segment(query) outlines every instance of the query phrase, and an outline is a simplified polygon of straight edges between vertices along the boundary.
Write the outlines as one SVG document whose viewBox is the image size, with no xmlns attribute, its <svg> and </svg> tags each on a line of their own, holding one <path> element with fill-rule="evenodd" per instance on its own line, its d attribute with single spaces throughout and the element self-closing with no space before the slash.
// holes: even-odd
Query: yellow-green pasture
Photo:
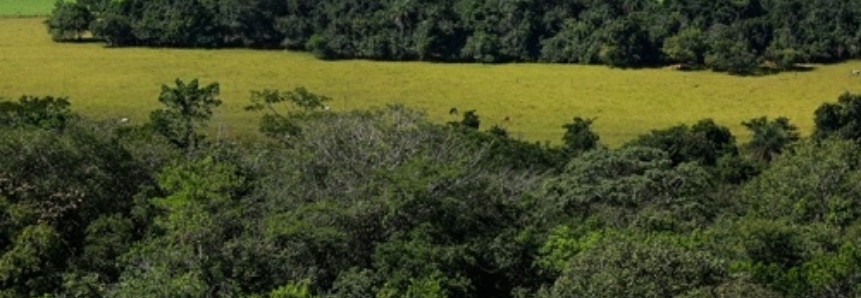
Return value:
<svg viewBox="0 0 861 298">
<path fill-rule="evenodd" d="M 233 49 L 227 50 L 186 50 L 143 48 L 106 48 L 98 44 L 59 44 L 51 42 L 39 18 L 17 19 L 0 19 L 0 97 L 15 98 L 23 94 L 69 96 L 75 111 L 101 119 L 126 117 L 135 123 L 145 122 L 149 111 L 158 107 L 157 97 L 161 84 L 171 84 L 175 78 L 199 78 L 205 83 L 216 81 L 221 84 L 223 104 L 213 119 L 223 134 L 240 135 L 256 130 L 258 115 L 244 110 L 251 90 L 274 88 L 285 90 L 300 86 L 335 99 L 331 104 L 333 110 L 362 109 L 396 103 L 427 111 L 431 118 L 440 122 L 460 119 L 448 113 L 454 107 L 461 111 L 477 109 L 485 129 L 494 124 L 502 125 L 515 135 L 527 140 L 559 142 L 563 131 L 561 127 L 575 116 L 597 118 L 594 126 L 605 144 L 616 146 L 650 130 L 710 118 L 730 128 L 744 142 L 749 135 L 740 122 L 759 116 L 786 116 L 806 134 L 812 131 L 814 110 L 823 102 L 834 101 L 843 91 L 861 92 L 861 78 L 848 75 L 853 68 L 861 68 L 861 63 L 855 62 L 817 67 L 812 71 L 755 77 L 738 77 L 706 71 L 684 72 L 662 69 L 622 70 L 600 66 L 529 64 L 484 65 L 480 64 L 442 64 L 418 62 L 320 61 L 305 53 Z"/>
<path fill-rule="evenodd" d="M 0 16 L 44 16 L 49 15 L 54 7 L 55 0 L 0 0 Z"/>
</svg>

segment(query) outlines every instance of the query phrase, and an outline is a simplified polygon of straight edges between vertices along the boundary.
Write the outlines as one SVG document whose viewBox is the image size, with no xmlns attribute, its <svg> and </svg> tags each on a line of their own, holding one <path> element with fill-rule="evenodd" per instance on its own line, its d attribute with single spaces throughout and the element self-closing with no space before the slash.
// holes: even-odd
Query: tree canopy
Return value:
<svg viewBox="0 0 861 298">
<path fill-rule="evenodd" d="M 744 0 L 649 0 L 627 1 L 578 0 L 571 1 L 500 0 L 389 0 L 381 1 L 359 0 L 246 0 L 102 0 L 73 3 L 59 1 L 47 25 L 55 40 L 77 39 L 86 31 L 114 46 L 225 47 L 283 48 L 308 51 L 323 59 L 344 59 L 470 61 L 488 63 L 519 61 L 537 61 L 559 63 L 605 64 L 616 67 L 639 67 L 666 64 L 694 65 L 737 74 L 753 73 L 762 65 L 780 68 L 793 68 L 798 63 L 838 61 L 860 57 L 861 47 L 856 46 L 861 37 L 861 0 Z"/>
<path fill-rule="evenodd" d="M 270 89 L 251 92 L 249 111 L 262 113 L 261 135 L 250 141 L 206 142 L 204 127 L 218 106 L 218 84 L 177 79 L 152 97 L 165 105 L 146 123 L 91 119 L 75 114 L 66 97 L 24 96 L 16 101 L 0 100 L 0 203 L 0 297 L 540 297 L 760 297 L 765 298 L 858 297 L 861 280 L 861 151 L 852 131 L 852 93 L 817 109 L 818 133 L 810 137 L 798 135 L 788 119 L 759 117 L 742 123 L 754 132 L 750 142 L 738 146 L 729 130 L 709 119 L 653 131 L 618 149 L 598 145 L 599 136 L 589 129 L 593 119 L 573 118 L 560 145 L 526 143 L 504 133 L 504 127 L 481 128 L 477 110 L 465 113 L 463 121 L 443 124 L 431 121 L 423 112 L 396 105 L 361 111 L 333 111 L 325 107 L 330 98 L 301 87 L 286 91 Z"/>
</svg>

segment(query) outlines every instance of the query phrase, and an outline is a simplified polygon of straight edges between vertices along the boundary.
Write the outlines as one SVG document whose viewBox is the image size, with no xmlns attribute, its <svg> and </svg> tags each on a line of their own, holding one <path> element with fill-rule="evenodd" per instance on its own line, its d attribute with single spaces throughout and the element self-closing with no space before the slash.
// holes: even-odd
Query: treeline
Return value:
<svg viewBox="0 0 861 298">
<path fill-rule="evenodd" d="M 281 48 L 310 51 L 322 59 L 347 59 L 354 58 L 390 60 L 469 61 L 483 62 L 536 61 L 560 63 L 604 64 L 621 67 L 635 67 L 674 63 L 736 73 L 748 73 L 762 65 L 788 69 L 801 62 L 829 62 L 860 57 L 861 51 L 861 0 L 469 0 L 118 0 L 78 0 L 77 4 L 59 1 L 47 25 L 55 40 L 79 39 L 87 31 L 112 46 L 229 47 Z"/>
<path fill-rule="evenodd" d="M 652 131 L 617 149 L 605 148 L 591 128 L 593 120 L 576 117 L 565 127 L 562 147 L 528 143 L 508 137 L 503 126 L 482 130 L 480 116 L 474 111 L 464 112 L 462 122 L 433 124 L 421 113 L 397 105 L 369 111 L 333 112 L 325 108 L 330 99 L 299 87 L 291 91 L 263 90 L 253 92 L 248 110 L 262 114 L 260 139 L 246 145 L 200 133 L 220 104 L 218 84 L 179 81 L 163 86 L 158 98 L 164 107 L 152 112 L 148 121 L 92 121 L 73 113 L 66 98 L 25 96 L 16 101 L 0 100 L 0 264 L 0 297 L 537 297 L 663 297 L 792 297 L 858 297 L 861 293 L 861 182 L 861 95 L 847 94 L 817 109 L 815 134 L 802 138 L 787 118 L 757 118 L 743 123 L 752 131 L 752 141 L 739 145 L 728 129 L 709 120 Z"/>
</svg>

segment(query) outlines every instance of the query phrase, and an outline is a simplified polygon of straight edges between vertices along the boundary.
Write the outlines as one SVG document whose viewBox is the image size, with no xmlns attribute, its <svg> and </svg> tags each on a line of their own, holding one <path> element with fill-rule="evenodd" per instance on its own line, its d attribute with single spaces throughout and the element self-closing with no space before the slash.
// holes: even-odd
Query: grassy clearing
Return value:
<svg viewBox="0 0 861 298">
<path fill-rule="evenodd" d="M 54 6 L 55 0 L 0 0 L 0 16 L 8 17 L 35 16 L 46 16 L 50 14 Z"/>
<path fill-rule="evenodd" d="M 450 121 L 458 118 L 447 113 L 454 106 L 461 111 L 477 109 L 484 128 L 498 123 L 526 140 L 559 142 L 562 132 L 561 126 L 575 116 L 596 117 L 595 127 L 605 144 L 616 146 L 650 130 L 710 117 L 727 126 L 743 141 L 748 137 L 740 122 L 759 116 L 787 116 L 806 134 L 811 131 L 814 110 L 823 102 L 832 101 L 843 91 L 861 92 L 861 79 L 849 76 L 850 69 L 861 69 L 861 61 L 819 67 L 812 71 L 757 77 L 736 77 L 710 72 L 680 72 L 663 69 L 621 70 L 598 66 L 523 64 L 504 65 L 409 63 L 357 61 L 324 62 L 305 54 L 277 51 L 225 50 L 109 49 L 97 44 L 54 44 L 45 33 L 41 18 L 0 20 L 0 97 L 15 98 L 23 94 L 69 96 L 75 110 L 96 118 L 127 117 L 138 123 L 145 121 L 149 111 L 159 106 L 156 99 L 161 84 L 171 83 L 175 78 L 199 78 L 205 83 L 216 81 L 221 83 L 223 104 L 215 118 L 224 133 L 237 135 L 256 130 L 258 115 L 244 111 L 251 90 L 267 88 L 291 89 L 298 86 L 335 98 L 332 110 L 359 109 L 396 103 L 425 110 L 436 121 Z"/>
</svg>

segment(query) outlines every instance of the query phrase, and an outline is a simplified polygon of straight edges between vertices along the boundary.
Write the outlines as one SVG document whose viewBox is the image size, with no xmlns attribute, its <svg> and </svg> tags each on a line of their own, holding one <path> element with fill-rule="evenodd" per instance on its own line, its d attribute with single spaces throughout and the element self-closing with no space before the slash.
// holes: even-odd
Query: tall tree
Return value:
<svg viewBox="0 0 861 298">
<path fill-rule="evenodd" d="M 80 40 L 83 36 L 90 28 L 91 24 L 95 19 L 94 15 L 87 6 L 75 2 L 57 1 L 51 16 L 46 22 L 50 35 L 54 41 L 59 41 Z"/>
<path fill-rule="evenodd" d="M 826 103 L 820 106 L 815 112 L 815 123 L 816 125 L 813 137 L 817 139 L 823 139 L 831 137 L 850 140 L 861 141 L 861 94 L 851 94 L 847 92 L 839 96 L 837 103 Z"/>
<path fill-rule="evenodd" d="M 801 139 L 797 131 L 797 127 L 789 123 L 789 119 L 784 117 L 778 117 L 770 122 L 764 115 L 763 117 L 755 118 L 741 124 L 752 132 L 752 140 L 743 147 L 754 157 L 763 161 L 770 162 L 775 156 L 779 154 L 790 144 Z"/>
<path fill-rule="evenodd" d="M 573 122 L 563 125 L 565 132 L 563 136 L 564 150 L 573 155 L 598 148 L 599 144 L 598 142 L 600 138 L 596 133 L 592 131 L 591 126 L 595 120 L 594 118 L 586 119 L 579 117 L 573 118 Z"/>
<path fill-rule="evenodd" d="M 222 102 L 218 97 L 220 90 L 218 82 L 201 87 L 197 78 L 186 84 L 183 80 L 177 79 L 173 88 L 163 84 L 158 100 L 166 107 L 162 109 L 151 112 L 150 117 L 151 124 L 154 129 L 172 142 L 177 147 L 186 150 L 194 149 L 203 138 L 198 129 L 206 125 L 213 114 L 212 108 L 219 106 Z"/>
</svg>

